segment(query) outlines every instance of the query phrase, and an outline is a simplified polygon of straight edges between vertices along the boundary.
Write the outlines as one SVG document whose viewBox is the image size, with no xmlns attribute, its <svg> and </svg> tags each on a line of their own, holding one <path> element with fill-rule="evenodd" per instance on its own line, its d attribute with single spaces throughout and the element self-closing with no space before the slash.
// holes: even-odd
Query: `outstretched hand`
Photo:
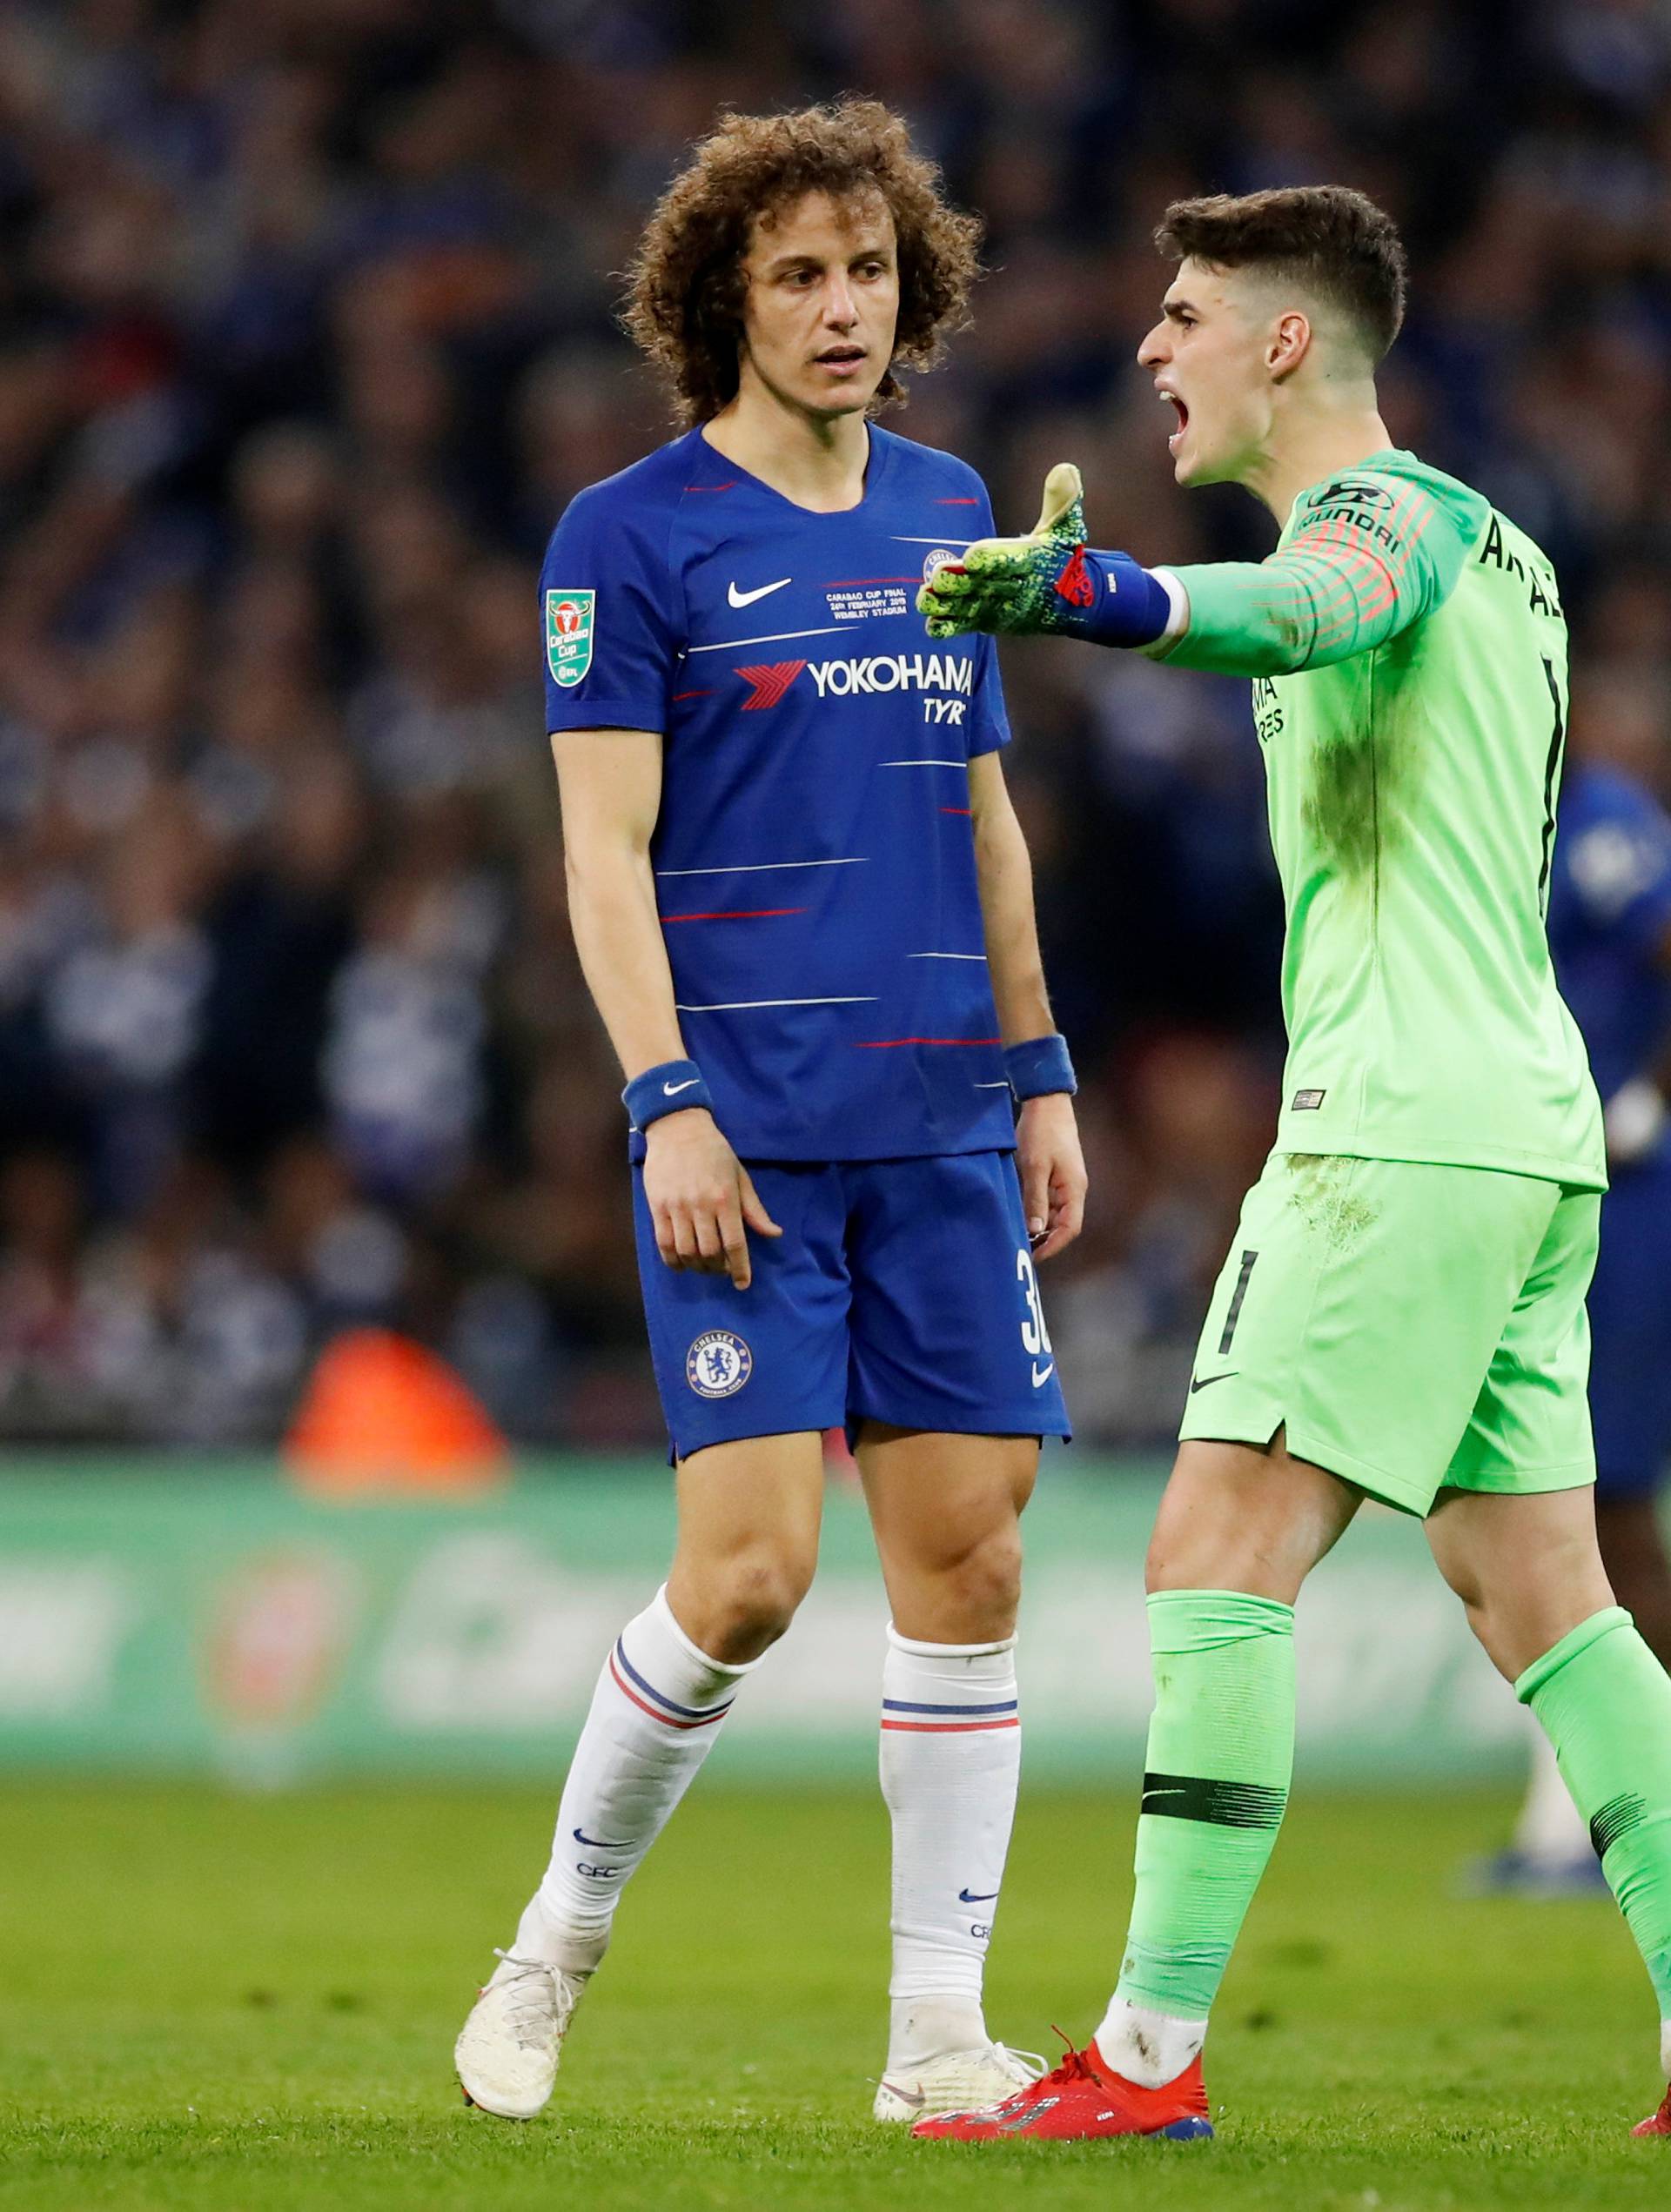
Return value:
<svg viewBox="0 0 1671 2212">
<path fill-rule="evenodd" d="M 1082 479 L 1076 465 L 1065 462 L 1054 466 L 1047 476 L 1039 521 L 1027 537 L 984 539 L 969 546 L 960 562 L 938 564 L 925 582 L 916 600 L 931 638 L 940 640 L 976 630 L 1003 634 L 1025 634 L 1075 628 L 1074 610 L 1091 605 L 1096 588 L 1084 565 L 1085 530 Z"/>
</svg>

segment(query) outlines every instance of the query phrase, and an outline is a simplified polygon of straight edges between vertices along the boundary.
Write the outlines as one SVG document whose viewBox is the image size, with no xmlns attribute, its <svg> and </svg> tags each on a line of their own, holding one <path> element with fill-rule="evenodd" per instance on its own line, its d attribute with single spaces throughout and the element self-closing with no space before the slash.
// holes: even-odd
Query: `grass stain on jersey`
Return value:
<svg viewBox="0 0 1671 2212">
<path fill-rule="evenodd" d="M 1421 647 L 1419 624 L 1359 660 L 1316 674 L 1354 687 L 1358 694 L 1345 734 L 1313 748 L 1309 763 L 1309 785 L 1302 804 L 1305 823 L 1320 850 L 1344 882 L 1378 891 L 1381 861 L 1405 841 L 1420 766 L 1419 733 L 1411 726 L 1412 680 Z"/>
<path fill-rule="evenodd" d="M 1358 1163 L 1352 1156 L 1290 1153 L 1286 1156 L 1292 1177 L 1290 1201 L 1310 1232 L 1324 1240 L 1332 1252 L 1341 1252 L 1372 1227 L 1379 1217 L 1379 1210 L 1347 1188 Z"/>
</svg>

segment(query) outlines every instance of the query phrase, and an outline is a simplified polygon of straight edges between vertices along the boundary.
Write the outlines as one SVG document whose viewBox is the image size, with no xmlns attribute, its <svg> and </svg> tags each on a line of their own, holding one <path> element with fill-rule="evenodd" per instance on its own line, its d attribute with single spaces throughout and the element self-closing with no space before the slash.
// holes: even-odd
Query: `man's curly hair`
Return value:
<svg viewBox="0 0 1671 2212">
<path fill-rule="evenodd" d="M 880 102 L 851 98 L 773 117 L 726 114 L 666 191 L 649 219 L 630 269 L 622 321 L 628 333 L 672 384 L 678 418 L 685 428 L 712 419 L 737 392 L 746 280 L 742 268 L 754 227 L 810 192 L 822 192 L 838 204 L 879 196 L 893 216 L 901 298 L 893 358 L 871 404 L 877 408 L 905 400 L 899 365 L 927 370 L 940 356 L 945 334 L 967 322 L 969 294 L 979 271 L 980 222 L 946 204 L 936 166 L 912 150 L 906 124 Z"/>
</svg>

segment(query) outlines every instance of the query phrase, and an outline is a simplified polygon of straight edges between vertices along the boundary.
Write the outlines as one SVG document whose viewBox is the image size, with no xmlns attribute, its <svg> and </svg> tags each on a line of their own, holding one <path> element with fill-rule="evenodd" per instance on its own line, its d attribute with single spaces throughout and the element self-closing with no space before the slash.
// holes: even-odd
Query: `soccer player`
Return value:
<svg viewBox="0 0 1671 2212">
<path fill-rule="evenodd" d="M 975 546 L 929 585 L 930 634 L 1057 630 L 1187 667 L 1250 676 L 1288 920 L 1282 983 L 1290 1045 L 1275 1151 L 1252 1191 L 1211 1301 L 1146 1572 L 1157 1691 L 1138 1827 L 1135 1905 L 1115 1994 L 1090 2045 L 990 2114 L 930 2123 L 926 2132 L 967 2137 L 1210 2134 L 1200 2060 L 1210 2008 L 1285 1810 L 1294 1740 L 1293 1609 L 1301 1585 L 1369 1495 L 1423 1518 L 1433 1553 L 1486 1651 L 1547 1732 L 1649 1969 L 1671 2072 L 1671 1683 L 1611 1591 L 1595 1544 L 1584 1306 L 1606 1175 L 1600 1109 L 1578 1031 L 1558 993 L 1544 929 L 1567 710 L 1567 638 L 1556 580 L 1541 551 L 1473 490 L 1389 445 L 1373 379 L 1402 319 L 1406 260 L 1392 223 L 1355 191 L 1312 187 L 1176 204 L 1158 235 L 1178 270 L 1138 358 L 1177 419 L 1170 445 L 1180 483 L 1241 482 L 1269 506 L 1282 536 L 1266 560 L 1159 570 L 1086 547 L 1076 471 L 1053 470 L 1035 535 Z M 1647 2130 L 1671 2133 L 1671 2095 Z"/>
<path fill-rule="evenodd" d="M 976 268 L 976 224 L 947 206 L 900 121 L 876 103 L 725 119 L 670 187 L 648 223 L 634 269 L 628 326 L 674 386 L 685 434 L 574 500 L 554 532 L 542 573 L 548 718 L 560 781 L 573 926 L 588 983 L 625 1072 L 638 1247 L 652 1353 L 677 1468 L 678 1535 L 669 1577 L 608 1653 L 562 1794 L 551 1863 L 456 2045 L 466 2094 L 492 2113 L 526 2118 L 546 2102 L 572 2013 L 604 1956 L 618 1900 L 810 1583 L 818 1539 L 824 1430 L 844 1423 L 854 1440 L 892 1612 L 881 1683 L 881 1772 L 894 1833 L 891 2030 L 875 2115 L 891 2122 L 998 2098 L 1039 2070 L 988 2038 L 981 1983 L 1012 1821 L 1020 1751 L 1014 1646 L 1022 1512 L 1044 1435 L 1068 1432 L 1034 1267 L 1078 1233 L 1085 1189 L 1066 1046 L 1052 1028 L 1037 943 L 1028 855 L 999 765 L 1009 732 L 990 641 L 932 647 L 914 600 L 926 567 L 992 527 L 985 490 L 967 466 L 869 422 L 961 316 Z"/>
<path fill-rule="evenodd" d="M 1585 1037 L 1601 1096 L 1612 1186 L 1602 1205 L 1599 1257 L 1587 1302 L 1592 1335 L 1590 1395 L 1596 1452 L 1596 1518 L 1600 1548 L 1611 1583 L 1662 1665 L 1671 1659 L 1671 1575 L 1656 1501 L 1671 1449 L 1671 821 L 1646 777 L 1664 741 L 1661 700 L 1633 684 L 1598 680 L 1574 701 L 1573 762 L 1564 780 L 1549 905 L 1549 938 L 1562 991 Z M 1533 1772 L 1513 1847 L 1486 1867 L 1486 1887 L 1543 1897 L 1586 1892 L 1601 1878 L 1587 1831 L 1540 1736 L 1533 1743 Z"/>
</svg>

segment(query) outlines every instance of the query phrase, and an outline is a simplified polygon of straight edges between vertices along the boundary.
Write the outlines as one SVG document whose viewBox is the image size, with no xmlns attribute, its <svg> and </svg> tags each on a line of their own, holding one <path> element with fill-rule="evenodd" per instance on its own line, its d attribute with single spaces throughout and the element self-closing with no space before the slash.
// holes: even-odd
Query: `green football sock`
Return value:
<svg viewBox="0 0 1671 2212">
<path fill-rule="evenodd" d="M 1663 2021 L 1671 2021 L 1671 1681 L 1624 1610 L 1614 1607 L 1598 1612 L 1567 1635 L 1516 1680 L 1515 1694 L 1530 1706 L 1554 1747 L 1560 1772 L 1589 1830 L 1608 1880 L 1646 1963 Z"/>
<path fill-rule="evenodd" d="M 1292 1606 L 1231 1591 L 1178 1591 L 1155 1593 L 1147 1599 L 1156 1692 L 1137 1842 L 1135 1901 L 1115 2000 L 1184 2019 L 1205 2019 L 1249 1905 L 1270 1856 L 1286 1801 L 1293 1757 L 1295 1699 Z"/>
</svg>

